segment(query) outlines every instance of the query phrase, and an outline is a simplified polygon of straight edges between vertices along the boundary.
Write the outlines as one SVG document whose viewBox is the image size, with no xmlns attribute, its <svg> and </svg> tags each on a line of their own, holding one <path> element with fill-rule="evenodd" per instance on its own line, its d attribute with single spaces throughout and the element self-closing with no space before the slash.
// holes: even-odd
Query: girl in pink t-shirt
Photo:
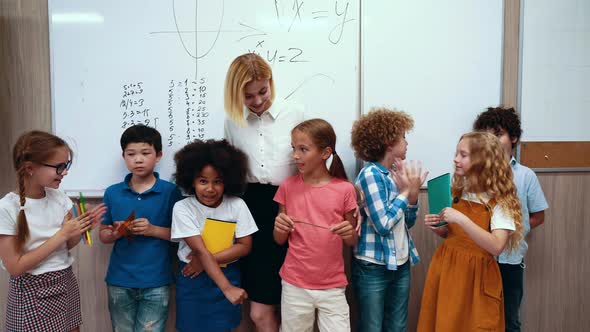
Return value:
<svg viewBox="0 0 590 332">
<path fill-rule="evenodd" d="M 318 324 L 320 331 L 350 331 L 349 309 L 345 296 L 345 288 L 347 284 L 342 253 L 342 243 L 352 247 L 357 243 L 356 220 L 353 216 L 356 208 L 356 196 L 354 187 L 347 179 L 343 165 L 335 150 L 336 136 L 331 124 L 321 119 L 311 119 L 298 124 L 291 132 L 292 155 L 300 174 L 286 179 L 280 186 L 274 198 L 279 205 L 279 213 L 275 220 L 273 235 L 276 242 L 282 244 L 289 240 L 289 249 L 280 273 L 283 288 L 281 298 L 282 332 L 312 330 L 316 308 L 318 311 Z M 327 169 L 326 162 L 332 156 L 331 168 Z"/>
</svg>

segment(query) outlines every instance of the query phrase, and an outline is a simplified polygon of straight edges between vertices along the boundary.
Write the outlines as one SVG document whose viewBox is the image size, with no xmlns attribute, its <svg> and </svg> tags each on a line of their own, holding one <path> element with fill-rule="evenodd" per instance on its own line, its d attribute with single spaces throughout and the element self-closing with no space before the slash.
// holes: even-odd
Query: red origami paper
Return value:
<svg viewBox="0 0 590 332">
<path fill-rule="evenodd" d="M 122 222 L 117 225 L 116 231 L 119 235 L 127 237 L 128 240 L 131 240 L 133 238 L 133 234 L 131 230 L 132 228 L 132 221 L 135 220 L 135 211 L 132 211 L 125 221 Z"/>
</svg>

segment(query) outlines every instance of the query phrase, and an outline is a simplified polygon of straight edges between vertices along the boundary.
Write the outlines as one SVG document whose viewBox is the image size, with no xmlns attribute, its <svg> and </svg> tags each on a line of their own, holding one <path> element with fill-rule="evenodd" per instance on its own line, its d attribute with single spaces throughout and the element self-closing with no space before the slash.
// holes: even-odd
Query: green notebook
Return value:
<svg viewBox="0 0 590 332">
<path fill-rule="evenodd" d="M 428 181 L 427 184 L 428 195 L 429 211 L 430 214 L 437 214 L 446 207 L 451 207 L 452 203 L 451 186 L 451 177 L 450 173 L 446 173 Z M 442 226 L 447 224 L 447 222 L 441 222 L 435 225 L 436 227 Z"/>
</svg>

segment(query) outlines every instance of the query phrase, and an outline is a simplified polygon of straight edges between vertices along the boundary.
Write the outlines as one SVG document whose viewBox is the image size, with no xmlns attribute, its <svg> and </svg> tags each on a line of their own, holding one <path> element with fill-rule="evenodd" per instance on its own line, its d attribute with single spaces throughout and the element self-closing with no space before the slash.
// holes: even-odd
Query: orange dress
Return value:
<svg viewBox="0 0 590 332">
<path fill-rule="evenodd" d="M 443 332 L 476 331 L 480 330 L 491 331 L 504 331 L 505 326 L 504 317 L 504 307 L 502 281 L 498 265 L 494 257 L 478 245 L 457 224 L 449 224 L 448 236 L 437 249 L 430 264 L 424 288 L 417 330 L 421 332 Z M 480 227 L 488 231 L 490 230 L 491 211 L 496 202 L 492 200 L 486 205 L 462 199 L 453 204 L 453 208 L 464 214 Z"/>
</svg>

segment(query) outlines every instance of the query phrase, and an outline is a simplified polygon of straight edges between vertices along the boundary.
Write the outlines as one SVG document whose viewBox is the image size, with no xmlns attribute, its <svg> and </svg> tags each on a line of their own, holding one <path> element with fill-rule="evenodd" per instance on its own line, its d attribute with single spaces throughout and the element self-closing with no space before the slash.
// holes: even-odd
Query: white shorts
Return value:
<svg viewBox="0 0 590 332">
<path fill-rule="evenodd" d="M 282 283 L 281 306 L 281 332 L 308 332 L 313 330 L 316 308 L 318 312 L 318 326 L 320 331 L 331 332 L 337 331 L 342 332 L 351 331 L 350 322 L 349 307 L 345 295 L 345 287 L 317 290 L 304 289 L 293 285 L 283 280 Z"/>
</svg>

